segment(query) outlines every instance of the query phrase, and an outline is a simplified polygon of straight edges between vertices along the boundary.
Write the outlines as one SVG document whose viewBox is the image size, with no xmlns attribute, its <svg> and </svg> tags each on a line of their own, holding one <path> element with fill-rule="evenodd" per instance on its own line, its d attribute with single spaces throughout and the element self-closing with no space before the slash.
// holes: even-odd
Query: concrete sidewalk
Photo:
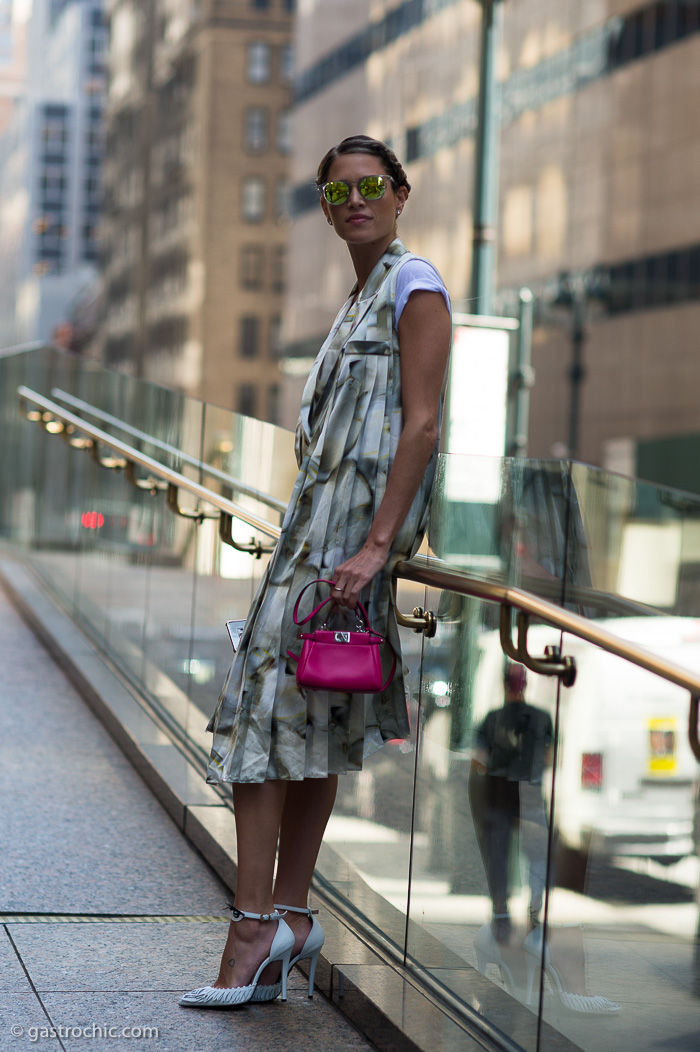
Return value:
<svg viewBox="0 0 700 1052">
<path fill-rule="evenodd" d="M 0 994 L 0 1052 L 17 1052 L 30 1047 L 71 1052 L 97 1047 L 114 1052 L 214 1052 L 218 1050 L 256 1052 L 368 1052 L 372 1047 L 319 992 L 308 1001 L 304 976 L 292 972 L 288 1002 L 215 1012 L 179 1008 L 177 996 L 214 978 L 228 921 L 222 909 L 230 894 L 150 792 L 120 750 L 0 591 Z"/>
</svg>

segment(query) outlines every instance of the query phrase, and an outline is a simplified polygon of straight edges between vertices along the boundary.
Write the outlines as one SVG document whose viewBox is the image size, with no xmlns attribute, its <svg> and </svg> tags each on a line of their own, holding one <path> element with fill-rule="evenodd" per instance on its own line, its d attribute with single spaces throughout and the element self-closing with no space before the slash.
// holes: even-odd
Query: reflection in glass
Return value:
<svg viewBox="0 0 700 1052">
<path fill-rule="evenodd" d="M 507 664 L 504 674 L 504 700 L 501 706 L 491 710 L 477 728 L 475 736 L 475 751 L 470 770 L 469 795 L 479 849 L 482 857 L 493 908 L 492 934 L 497 943 L 509 943 L 512 925 L 508 905 L 509 876 L 513 869 L 513 849 L 519 834 L 522 854 L 527 861 L 529 889 L 528 921 L 532 929 L 540 925 L 546 877 L 547 823 L 542 787 L 544 771 L 552 764 L 553 738 L 552 720 L 548 712 L 525 702 L 526 672 L 522 665 Z"/>
<path fill-rule="evenodd" d="M 439 626 L 433 640 L 401 630 L 412 739 L 386 744 L 355 778 L 343 780 L 321 859 L 319 880 L 393 945 L 396 955 L 526 1052 L 560 1052 L 564 1049 L 692 1052 L 697 1047 L 700 970 L 698 931 L 700 795 L 698 768 L 687 742 L 688 695 L 665 681 L 573 637 L 563 640 L 563 652 L 575 658 L 579 675 L 573 687 L 507 666 L 499 644 L 497 606 L 399 581 L 398 607 L 435 609 Z M 0 357 L 0 420 L 4 458 L 0 482 L 0 534 L 12 550 L 24 552 L 50 590 L 176 726 L 203 764 L 209 740 L 204 729 L 232 656 L 225 622 L 244 616 L 267 563 L 222 544 L 214 520 L 199 522 L 175 516 L 160 493 L 151 494 L 19 415 L 15 389 L 22 382 L 48 396 L 58 388 L 140 431 L 127 433 L 103 418 L 95 422 L 159 460 L 277 525 L 296 471 L 291 434 L 50 350 Z M 683 667 L 700 672 L 699 498 L 573 463 L 466 458 L 450 478 L 452 458 L 442 457 L 430 528 L 432 551 L 456 567 L 554 600 Z M 534 655 L 562 639 L 554 628 L 535 624 L 527 640 Z M 482 475 L 477 501 L 455 486 L 466 470 Z M 233 537 L 246 545 L 255 531 L 236 522 Z M 194 508 L 194 499 L 181 492 L 181 504 Z"/>
</svg>

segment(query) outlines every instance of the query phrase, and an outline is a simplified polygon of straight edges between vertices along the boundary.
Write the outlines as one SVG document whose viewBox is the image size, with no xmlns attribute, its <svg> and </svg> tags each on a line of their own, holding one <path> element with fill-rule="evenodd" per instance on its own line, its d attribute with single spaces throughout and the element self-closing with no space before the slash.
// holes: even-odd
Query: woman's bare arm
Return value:
<svg viewBox="0 0 700 1052">
<path fill-rule="evenodd" d="M 438 436 L 437 429 L 439 402 L 451 339 L 451 321 L 443 296 L 440 292 L 417 290 L 411 294 L 401 315 L 398 326 L 401 368 L 403 427 L 392 466 L 387 481 L 386 491 L 371 527 L 366 541 L 360 551 L 336 569 L 334 576 L 341 591 L 333 594 L 344 605 L 353 608 L 364 587 L 371 581 L 387 562 L 392 542 L 404 521 L 426 470 Z"/>
</svg>

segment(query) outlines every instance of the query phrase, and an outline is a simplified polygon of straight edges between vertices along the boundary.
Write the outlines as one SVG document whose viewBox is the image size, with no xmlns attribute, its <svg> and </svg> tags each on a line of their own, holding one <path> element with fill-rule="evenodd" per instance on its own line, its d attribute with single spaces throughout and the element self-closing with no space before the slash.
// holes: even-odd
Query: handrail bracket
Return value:
<svg viewBox="0 0 700 1052">
<path fill-rule="evenodd" d="M 126 465 L 125 474 L 128 481 L 136 488 L 142 491 L 149 492 L 152 496 L 156 496 L 158 492 L 164 491 L 169 487 L 167 482 L 152 475 L 145 477 L 137 477 L 136 472 L 136 465 L 133 460 L 128 460 Z"/>
<path fill-rule="evenodd" d="M 428 638 L 434 638 L 437 631 L 437 615 L 431 610 L 425 610 L 419 606 L 414 607 L 411 615 L 403 614 L 397 607 L 397 582 L 395 576 L 392 580 L 392 590 L 397 623 L 401 627 L 412 629 L 415 634 L 423 634 Z"/>
<path fill-rule="evenodd" d="M 530 622 L 528 613 L 523 611 L 517 612 L 517 645 L 513 644 L 512 631 L 512 606 L 504 603 L 500 609 L 500 640 L 503 651 L 512 660 L 523 665 L 537 674 L 558 677 L 566 688 L 574 685 L 577 671 L 575 657 L 562 655 L 561 648 L 555 645 L 546 646 L 544 657 L 536 657 L 528 652 L 527 637 Z"/>
<path fill-rule="evenodd" d="M 397 609 L 396 612 L 397 623 L 402 627 L 411 628 L 415 634 L 423 634 L 428 638 L 432 638 L 436 635 L 437 627 L 437 615 L 431 610 L 424 610 L 420 605 L 413 608 L 412 615 L 406 615 Z"/>
<path fill-rule="evenodd" d="M 239 551 L 249 554 L 258 559 L 264 554 L 269 554 L 274 551 L 275 545 L 264 545 L 260 542 L 252 538 L 250 544 L 241 544 L 234 540 L 232 533 L 233 517 L 225 512 L 221 511 L 219 518 L 219 534 L 221 541 Z"/>
<path fill-rule="evenodd" d="M 79 450 L 91 450 L 94 445 L 94 440 L 88 436 L 81 433 L 76 427 L 71 424 L 67 424 L 61 433 L 61 436 L 71 448 Z"/>
<path fill-rule="evenodd" d="M 179 516 L 195 522 L 199 524 L 208 519 L 215 519 L 219 518 L 219 511 L 215 510 L 207 511 L 195 508 L 184 508 L 179 505 L 179 486 L 175 483 L 170 482 L 166 484 L 167 486 L 167 502 L 169 509 Z"/>
<path fill-rule="evenodd" d="M 100 455 L 98 442 L 94 441 L 88 448 L 93 458 L 100 467 L 110 470 L 123 470 L 127 465 L 127 458 L 116 456 L 110 456 L 104 457 Z"/>
</svg>

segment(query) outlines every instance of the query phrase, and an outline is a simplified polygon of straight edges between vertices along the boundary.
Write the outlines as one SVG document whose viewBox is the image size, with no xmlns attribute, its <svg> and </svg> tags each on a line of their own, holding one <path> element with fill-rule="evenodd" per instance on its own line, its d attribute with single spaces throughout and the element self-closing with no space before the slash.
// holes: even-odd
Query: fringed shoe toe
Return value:
<svg viewBox="0 0 700 1052">
<path fill-rule="evenodd" d="M 283 1001 L 287 996 L 287 976 L 290 969 L 290 958 L 294 943 L 294 934 L 277 910 L 269 914 L 261 914 L 242 911 L 233 906 L 231 909 L 234 923 L 244 919 L 253 919 L 262 921 L 277 920 L 277 929 L 268 955 L 258 968 L 250 984 L 238 987 L 222 988 L 211 986 L 204 986 L 185 993 L 178 1002 L 182 1007 L 223 1008 L 237 1007 L 253 1001 L 272 1000 L 281 993 Z M 258 987 L 259 978 L 266 967 L 276 961 L 281 963 L 281 981 L 273 987 L 268 986 Z M 273 996 L 266 996 L 272 990 L 276 990 Z M 266 995 L 256 998 L 256 993 Z"/>
</svg>

